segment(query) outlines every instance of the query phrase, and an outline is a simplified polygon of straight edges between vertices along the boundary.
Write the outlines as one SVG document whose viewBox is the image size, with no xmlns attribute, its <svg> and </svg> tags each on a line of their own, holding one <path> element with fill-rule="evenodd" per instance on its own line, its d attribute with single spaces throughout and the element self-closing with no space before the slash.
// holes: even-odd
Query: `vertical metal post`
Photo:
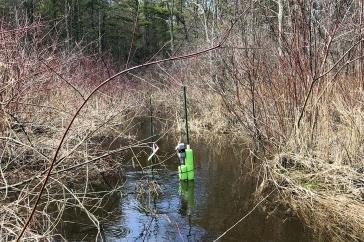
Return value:
<svg viewBox="0 0 364 242">
<path fill-rule="evenodd" d="M 184 98 L 184 103 L 185 119 L 185 124 L 186 134 L 187 144 L 190 144 L 189 135 L 188 119 L 187 102 L 187 95 L 186 86 L 183 86 Z"/>
</svg>

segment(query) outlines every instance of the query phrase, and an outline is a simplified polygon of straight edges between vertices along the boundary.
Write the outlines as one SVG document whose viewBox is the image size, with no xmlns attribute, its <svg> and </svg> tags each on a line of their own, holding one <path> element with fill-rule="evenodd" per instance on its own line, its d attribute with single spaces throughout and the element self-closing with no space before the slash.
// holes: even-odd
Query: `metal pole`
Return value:
<svg viewBox="0 0 364 242">
<path fill-rule="evenodd" d="M 185 124 L 186 134 L 187 144 L 190 144 L 189 135 L 188 119 L 187 102 L 187 95 L 186 86 L 183 86 L 184 98 L 184 103 L 185 119 Z"/>
</svg>

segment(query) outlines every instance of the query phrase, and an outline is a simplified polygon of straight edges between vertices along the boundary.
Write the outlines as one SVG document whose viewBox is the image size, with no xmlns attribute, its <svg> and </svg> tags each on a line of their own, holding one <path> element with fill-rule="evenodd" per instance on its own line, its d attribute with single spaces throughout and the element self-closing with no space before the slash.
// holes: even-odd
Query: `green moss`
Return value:
<svg viewBox="0 0 364 242">
<path fill-rule="evenodd" d="M 317 190 L 319 188 L 319 184 L 314 181 L 310 181 L 308 182 L 302 183 L 301 186 L 309 190 Z"/>
</svg>

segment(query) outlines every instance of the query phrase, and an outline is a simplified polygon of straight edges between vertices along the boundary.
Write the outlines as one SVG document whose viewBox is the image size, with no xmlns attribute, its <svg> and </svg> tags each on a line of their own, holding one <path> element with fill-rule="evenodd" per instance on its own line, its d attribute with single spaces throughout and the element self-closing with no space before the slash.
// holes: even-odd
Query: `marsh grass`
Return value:
<svg viewBox="0 0 364 242">
<path fill-rule="evenodd" d="M 22 39 L 25 33 L 7 34 L 0 29 L 0 74 L 1 78 L 0 95 L 0 241 L 14 241 L 24 225 L 34 204 L 51 158 L 68 123 L 88 92 L 113 71 L 111 66 L 105 66 L 104 61 L 85 55 L 81 49 L 70 53 L 54 53 L 43 50 L 41 58 L 36 47 L 26 50 Z M 70 208 L 77 208 L 85 214 L 92 223 L 97 232 L 95 240 L 102 239 L 99 217 L 94 212 L 104 207 L 103 198 L 121 191 L 122 182 L 110 183 L 105 177 L 122 174 L 126 158 L 126 153 L 131 149 L 149 149 L 148 140 L 139 140 L 136 136 L 138 119 L 145 116 L 147 108 L 146 103 L 147 97 L 145 92 L 136 89 L 128 79 L 121 79 L 115 84 L 99 91 L 80 114 L 66 138 L 53 170 L 50 180 L 29 228 L 21 241 L 52 241 L 62 220 L 64 211 Z M 38 38 L 38 28 L 31 29 L 34 38 Z M 94 189 L 100 184 L 108 184 L 100 191 Z"/>
<path fill-rule="evenodd" d="M 198 64 L 191 62 L 173 65 L 169 70 L 182 80 L 179 86 L 183 83 L 188 86 L 190 99 L 190 123 L 193 135 L 217 138 L 225 133 L 245 140 L 250 139 L 253 154 L 260 160 L 256 165 L 265 188 L 277 187 L 279 192 L 275 200 L 289 207 L 315 232 L 319 241 L 363 241 L 364 221 L 364 143 L 363 126 L 364 122 L 363 95 L 360 81 L 351 72 L 326 76 L 319 80 L 313 88 L 304 111 L 303 107 L 310 83 L 309 79 L 303 80 L 293 74 L 297 70 L 295 66 L 288 66 L 287 62 L 292 56 L 273 62 L 269 52 L 255 51 L 255 60 L 247 58 L 243 52 L 226 50 L 211 55 L 216 58 L 203 57 Z M 184 125 L 183 120 L 176 118 L 177 127 L 183 136 Z M 175 109 L 175 117 L 181 117 L 182 110 Z M 266 189 L 258 189 L 257 194 Z M 175 97 L 181 94 L 175 91 Z M 184 71 L 181 75 L 179 67 Z"/>
<path fill-rule="evenodd" d="M 363 144 L 363 112 L 360 92 L 354 90 L 350 91 L 350 87 L 346 88 L 345 98 L 337 89 L 325 96 L 326 101 L 317 106 L 316 112 L 320 113 L 314 130 L 309 122 L 303 124 L 298 132 L 287 140 L 286 145 L 279 150 L 272 161 L 265 161 L 267 176 L 271 181 L 282 189 L 282 201 L 287 200 L 289 205 L 313 230 L 330 238 L 334 241 L 360 241 L 364 239 L 363 235 L 364 211 L 363 207 L 364 203 Z"/>
<path fill-rule="evenodd" d="M 261 46 L 259 50 L 238 50 L 231 48 L 211 52 L 206 56 L 197 60 L 184 60 L 147 69 L 149 73 L 130 73 L 98 93 L 80 114 L 66 139 L 55 166 L 55 170 L 35 219 L 24 240 L 50 240 L 56 224 L 60 221 L 60 215 L 65 208 L 76 206 L 85 212 L 100 232 L 99 220 L 86 205 L 89 201 L 97 202 L 95 208 L 102 205 L 95 198 L 88 196 L 90 181 L 101 174 L 123 169 L 117 163 L 123 159 L 122 152 L 128 149 L 148 146 L 147 142 L 138 141 L 135 135 L 135 120 L 150 113 L 149 99 L 152 95 L 154 117 L 166 125 L 157 129 L 167 131 L 172 125 L 183 140 L 184 133 L 182 85 L 188 86 L 190 127 L 192 135 L 215 139 L 226 133 L 236 137 L 250 139 L 257 149 L 251 152 L 262 161 L 259 166 L 263 183 L 267 187 L 278 186 L 277 200 L 289 206 L 309 226 L 325 239 L 337 241 L 363 240 L 363 166 L 364 146 L 363 125 L 364 121 L 362 84 L 350 71 L 339 73 L 347 64 L 333 68 L 336 74 L 329 74 L 317 81 L 310 93 L 309 88 L 312 82 L 309 71 L 307 57 L 299 45 L 297 53 L 288 46 L 284 56 L 279 56 L 267 36 L 261 35 L 253 45 Z M 1 149 L 0 192 L 2 199 L 0 203 L 1 239 L 8 240 L 14 239 L 24 224 L 43 178 L 45 169 L 71 116 L 82 101 L 85 94 L 115 71 L 113 67 L 93 57 L 86 56 L 81 49 L 71 53 L 46 53 L 42 50 L 25 51 L 21 39 L 24 32 L 17 35 L 1 35 L 1 52 L 0 75 L 2 81 L 0 89 L 0 145 Z M 160 194 L 158 184 L 145 180 L 138 189 L 141 198 L 147 193 Z M 233 35 L 225 44 L 234 46 L 245 41 L 239 34 Z M 85 187 L 70 187 L 77 177 L 85 178 Z M 60 213 L 52 217 L 46 208 L 50 205 L 59 207 Z M 38 57 L 37 52 L 45 54 L 41 61 Z M 203 49 L 204 43 L 194 47 Z M 343 60 L 352 63 L 350 58 Z M 325 57 L 318 56 L 319 61 Z"/>
</svg>

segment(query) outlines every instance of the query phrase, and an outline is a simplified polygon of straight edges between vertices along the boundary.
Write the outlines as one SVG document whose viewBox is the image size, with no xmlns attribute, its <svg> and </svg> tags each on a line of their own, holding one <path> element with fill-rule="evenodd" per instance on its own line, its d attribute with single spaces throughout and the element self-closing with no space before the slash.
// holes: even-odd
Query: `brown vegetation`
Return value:
<svg viewBox="0 0 364 242">
<path fill-rule="evenodd" d="M 299 1 L 278 1 L 282 6 L 273 7 L 256 1 L 237 3 L 233 7 L 241 12 L 251 9 L 241 16 L 236 27 L 220 50 L 214 49 L 202 58 L 156 65 L 147 72 L 131 73 L 99 92 L 82 111 L 67 137 L 56 164 L 47 192 L 50 197 L 50 189 L 65 191 L 63 196 L 74 200 L 71 205 L 64 198 L 57 206 L 78 206 L 85 209 L 80 200 L 86 199 L 85 191 L 72 192 L 63 184 L 79 174 L 88 177 L 90 170 L 113 169 L 116 163 L 104 166 L 111 154 L 125 149 L 146 145 L 140 142 L 131 143 L 129 135 L 135 117 L 145 110 L 150 91 L 157 114 L 181 129 L 180 86 L 189 86 L 191 129 L 197 135 L 207 131 L 219 135 L 226 133 L 250 138 L 256 147 L 255 154 L 261 158 L 263 185 L 278 187 L 277 200 L 287 205 L 317 233 L 334 241 L 362 241 L 364 220 L 363 197 L 364 182 L 363 111 L 362 10 L 356 0 L 352 8 L 346 1 L 315 1 L 317 5 Z M 46 167 L 67 124 L 88 93 L 103 80 L 114 74 L 115 70 L 107 60 L 85 54 L 81 48 L 65 53 L 51 51 L 57 43 L 37 49 L 37 44 L 24 45 L 24 35 L 31 36 L 34 44 L 39 37 L 40 23 L 14 30 L 0 30 L 1 43 L 0 86 L 1 176 L 1 194 L 4 198 L 1 207 L 2 235 L 7 239 L 13 239 L 22 226 L 44 175 Z M 181 46 L 180 51 L 214 48 L 217 39 L 229 24 L 224 14 L 213 16 L 207 22 L 205 8 L 195 17 L 203 23 L 200 29 L 205 35 L 188 46 Z M 40 238 L 51 235 L 54 221 L 47 212 L 48 203 L 43 201 L 35 222 L 25 238 Z M 112 149 L 97 145 L 106 137 L 111 137 L 111 143 L 121 138 L 130 142 Z M 32 51 L 24 51 L 24 46 L 33 47 Z M 97 219 L 90 214 L 90 218 L 97 226 Z M 47 229 L 34 229 L 37 225 Z"/>
<path fill-rule="evenodd" d="M 56 54 L 43 49 L 42 57 L 38 57 L 39 49 L 24 50 L 24 36 L 33 36 L 35 41 L 39 39 L 37 27 L 16 31 L 0 30 L 1 58 L 1 113 L 0 153 L 1 166 L 0 193 L 2 198 L 0 204 L 1 241 L 14 240 L 22 229 L 36 198 L 55 148 L 73 114 L 83 100 L 86 93 L 113 72 L 108 64 L 91 56 L 87 56 L 80 50 L 75 50 L 71 53 L 62 53 Z M 68 135 L 52 172 L 52 177 L 46 189 L 47 195 L 42 199 L 31 227 L 24 236 L 24 240 L 44 241 L 52 238 L 58 223 L 62 217 L 62 211 L 69 207 L 77 207 L 87 214 L 96 227 L 100 229 L 98 220 L 86 206 L 92 204 L 93 208 L 102 206 L 101 199 L 92 195 L 93 185 L 104 182 L 104 173 L 117 175 L 122 169 L 123 156 L 119 155 L 129 149 L 148 147 L 146 142 L 136 140 L 133 120 L 138 117 L 145 107 L 138 101 L 144 94 L 139 92 L 133 93 L 133 86 L 127 80 L 100 91 L 82 112 Z M 118 191 L 119 183 L 102 192 L 106 195 Z M 83 182 L 85 186 L 76 186 L 77 182 Z M 123 91 L 127 88 L 128 92 Z"/>
</svg>

